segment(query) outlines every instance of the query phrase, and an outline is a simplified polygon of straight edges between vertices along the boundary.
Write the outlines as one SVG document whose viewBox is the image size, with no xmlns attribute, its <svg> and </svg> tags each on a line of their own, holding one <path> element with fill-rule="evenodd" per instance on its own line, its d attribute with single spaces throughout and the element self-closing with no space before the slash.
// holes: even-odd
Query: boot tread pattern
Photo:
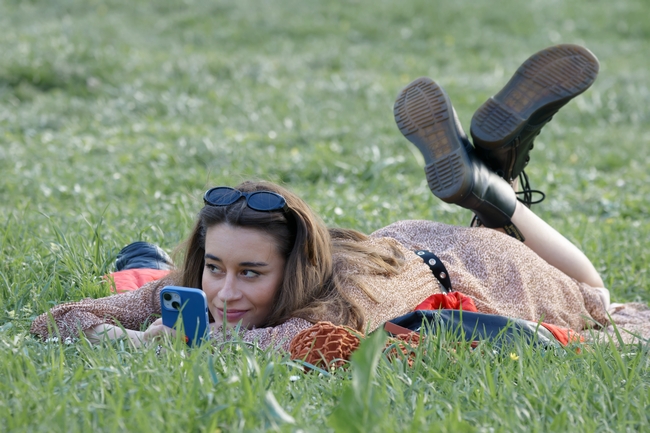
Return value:
<svg viewBox="0 0 650 433">
<path fill-rule="evenodd" d="M 476 145 L 490 149 L 494 149 L 506 145 L 519 134 L 532 115 L 537 114 L 541 117 L 540 122 L 551 116 L 570 100 L 587 89 L 594 81 L 598 72 L 598 62 L 588 50 L 574 45 L 559 45 L 538 52 L 525 61 L 502 90 L 479 108 L 473 117 L 471 131 Z"/>
<path fill-rule="evenodd" d="M 519 68 L 518 73 L 534 81 L 540 86 L 547 89 L 562 98 L 570 97 L 578 92 L 584 91 L 595 79 L 598 72 L 597 63 L 585 56 L 584 50 L 569 46 L 561 46 L 550 49 L 530 58 Z"/>
<path fill-rule="evenodd" d="M 467 175 L 466 164 L 464 163 L 462 155 L 456 152 L 429 164 L 425 168 L 425 172 L 429 187 L 436 196 L 442 199 L 451 198 L 455 196 L 458 189 L 459 179 L 464 179 Z"/>
<path fill-rule="evenodd" d="M 465 145 L 466 137 L 458 128 L 451 105 L 444 91 L 434 82 L 428 78 L 422 77 L 414 81 L 403 89 L 397 97 L 394 108 L 394 114 L 397 125 L 404 136 L 420 150 L 425 160 L 425 172 L 430 189 L 439 198 L 446 201 L 458 200 L 471 185 L 471 173 L 467 172 Z"/>
<path fill-rule="evenodd" d="M 439 87 L 426 82 L 424 79 L 419 79 L 404 89 L 396 101 L 394 112 L 396 121 L 399 128 L 405 136 L 411 135 L 421 129 L 432 128 L 437 124 L 448 119 L 449 115 L 446 105 L 445 98 Z"/>
<path fill-rule="evenodd" d="M 486 137 L 497 136 L 503 131 L 514 131 L 522 120 L 511 111 L 507 106 L 499 103 L 491 97 L 474 115 L 476 124 L 479 125 L 482 132 Z"/>
</svg>

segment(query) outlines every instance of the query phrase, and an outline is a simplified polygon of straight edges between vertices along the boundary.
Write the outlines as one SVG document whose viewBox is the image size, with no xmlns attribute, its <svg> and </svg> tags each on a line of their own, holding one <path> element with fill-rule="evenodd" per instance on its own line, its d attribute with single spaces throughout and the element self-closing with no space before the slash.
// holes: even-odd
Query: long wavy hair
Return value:
<svg viewBox="0 0 650 433">
<path fill-rule="evenodd" d="M 252 228 L 271 236 L 278 250 L 286 259 L 284 277 L 274 299 L 272 311 L 263 326 L 276 326 L 293 317 L 302 318 L 309 321 L 328 320 L 337 324 L 343 324 L 362 330 L 364 319 L 363 311 L 345 294 L 345 287 L 352 283 L 365 290 L 358 276 L 342 272 L 346 264 L 333 258 L 347 256 L 335 253 L 344 251 L 353 256 L 362 256 L 368 259 L 367 273 L 393 274 L 397 272 L 401 262 L 395 254 L 380 254 L 359 243 L 368 238 L 357 231 L 340 229 L 328 229 L 322 221 L 303 200 L 285 188 L 273 183 L 246 181 L 235 188 L 243 192 L 270 191 L 283 195 L 289 208 L 287 212 L 260 212 L 249 208 L 243 199 L 229 206 L 204 206 L 199 213 L 191 234 L 183 246 L 185 251 L 183 267 L 179 269 L 182 286 L 202 288 L 202 279 L 205 251 L 205 238 L 207 229 L 220 224 L 227 224 L 234 227 Z"/>
</svg>

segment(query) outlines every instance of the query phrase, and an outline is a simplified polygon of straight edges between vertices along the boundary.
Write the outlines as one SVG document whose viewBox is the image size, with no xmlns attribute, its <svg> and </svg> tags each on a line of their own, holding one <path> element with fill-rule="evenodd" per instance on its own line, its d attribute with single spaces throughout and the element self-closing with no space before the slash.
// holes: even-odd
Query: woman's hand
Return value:
<svg viewBox="0 0 650 433">
<path fill-rule="evenodd" d="M 151 324 L 143 334 L 144 340 L 148 342 L 153 340 L 158 337 L 166 335 L 170 335 L 171 337 L 175 337 L 176 333 L 174 329 L 168 327 L 162 324 L 162 320 L 163 319 L 159 318 Z"/>
<path fill-rule="evenodd" d="M 174 338 L 176 331 L 162 324 L 162 319 L 157 319 L 144 332 L 125 329 L 109 324 L 102 324 L 85 331 L 85 335 L 92 344 L 98 344 L 105 339 L 114 340 L 124 338 L 128 339 L 131 344 L 134 348 L 139 348 L 144 344 L 164 335 L 169 335 Z"/>
<path fill-rule="evenodd" d="M 85 335 L 92 344 L 98 344 L 102 341 L 107 339 L 110 340 L 115 340 L 123 338 L 128 339 L 132 346 L 136 348 L 140 347 L 144 342 L 144 332 L 124 329 L 110 324 L 101 324 L 85 331 Z"/>
</svg>

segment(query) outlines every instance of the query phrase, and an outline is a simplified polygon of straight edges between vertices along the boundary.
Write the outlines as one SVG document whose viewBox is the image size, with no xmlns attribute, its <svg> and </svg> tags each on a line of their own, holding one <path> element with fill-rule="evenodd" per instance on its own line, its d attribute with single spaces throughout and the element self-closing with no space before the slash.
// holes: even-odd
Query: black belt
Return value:
<svg viewBox="0 0 650 433">
<path fill-rule="evenodd" d="M 428 265 L 436 279 L 440 282 L 444 289 L 443 291 L 445 294 L 453 291 L 450 280 L 449 275 L 443 263 L 436 255 L 431 252 L 427 250 L 418 250 L 414 253 L 422 258 L 424 262 Z"/>
</svg>

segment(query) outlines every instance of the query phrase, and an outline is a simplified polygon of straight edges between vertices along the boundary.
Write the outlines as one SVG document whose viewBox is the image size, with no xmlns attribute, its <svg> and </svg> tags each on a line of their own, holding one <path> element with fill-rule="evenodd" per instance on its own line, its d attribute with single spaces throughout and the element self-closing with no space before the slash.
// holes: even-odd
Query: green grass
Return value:
<svg viewBox="0 0 650 433">
<path fill-rule="evenodd" d="M 474 2 L 360 0 L 344 2 L 277 0 L 255 1 L 2 1 L 0 5 L 0 271 L 0 431 L 230 431 L 354 429 L 361 418 L 364 430 L 389 431 L 632 431 L 649 429 L 650 378 L 647 349 L 635 348 L 623 354 L 606 345 L 583 351 L 539 351 L 520 345 L 511 350 L 520 357 L 515 361 L 505 352 L 473 351 L 441 338 L 427 342 L 414 369 L 376 359 L 379 343 L 373 341 L 350 369 L 329 375 L 303 374 L 284 356 L 239 350 L 211 353 L 206 349 L 185 352 L 173 344 L 160 359 L 150 350 L 134 351 L 117 344 L 98 347 L 38 343 L 27 334 L 32 318 L 61 301 L 108 295 L 101 281 L 121 247 L 134 240 L 154 241 L 170 252 L 188 233 L 205 188 L 253 177 L 282 182 L 305 198 L 328 224 L 370 232 L 398 219 L 430 219 L 466 226 L 471 214 L 437 201 L 429 192 L 423 177 L 421 157 L 400 134 L 393 121 L 392 104 L 399 90 L 417 76 L 430 76 L 446 89 L 467 128 L 474 110 L 488 97 L 497 92 L 520 63 L 537 50 L 559 42 L 584 44 L 601 59 L 601 75 L 592 88 L 562 110 L 538 137 L 528 171 L 533 185 L 549 195 L 535 210 L 582 248 L 597 266 L 616 301 L 650 301 L 647 241 L 650 237 L 650 80 L 650 31 L 646 0 L 555 0 Z"/>
</svg>

